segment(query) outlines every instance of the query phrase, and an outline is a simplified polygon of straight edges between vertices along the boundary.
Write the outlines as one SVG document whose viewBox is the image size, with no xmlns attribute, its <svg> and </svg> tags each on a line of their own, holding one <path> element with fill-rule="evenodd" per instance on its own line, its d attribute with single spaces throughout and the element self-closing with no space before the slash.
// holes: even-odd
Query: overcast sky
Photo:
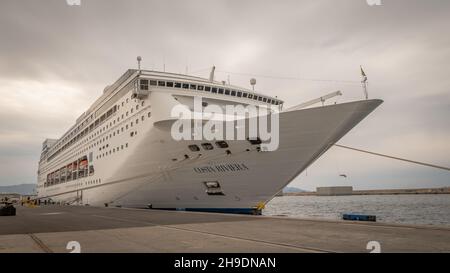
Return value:
<svg viewBox="0 0 450 273">
<path fill-rule="evenodd" d="M 249 77 L 232 73 L 249 73 L 258 75 L 256 90 L 283 99 L 287 107 L 339 89 L 344 93 L 339 102 L 362 98 L 359 65 L 363 65 L 369 80 L 369 97 L 382 99 L 386 102 L 341 140 L 342 144 L 450 167 L 450 15 L 450 1 L 381 0 L 382 6 L 369 6 L 365 0 L 257 1 L 142 1 L 81 0 L 81 6 L 68 6 L 64 0 L 31 1 L 1 0 L 0 8 L 0 185 L 36 182 L 37 165 L 44 138 L 59 138 L 102 92 L 103 88 L 114 81 L 127 69 L 136 67 L 136 55 L 143 56 L 143 68 L 162 70 L 165 63 L 166 71 L 187 73 L 207 77 L 209 66 L 216 65 L 218 72 L 217 80 L 230 78 L 232 84 L 249 87 Z M 450 172 L 370 156 L 338 148 L 333 148 L 290 184 L 308 190 L 327 185 L 351 185 L 359 189 L 450 186 Z M 294 77 L 302 80 L 277 79 L 263 76 Z M 311 79 L 333 80 L 337 81 L 319 81 Z M 338 175 L 346 173 L 347 179 Z"/>
</svg>

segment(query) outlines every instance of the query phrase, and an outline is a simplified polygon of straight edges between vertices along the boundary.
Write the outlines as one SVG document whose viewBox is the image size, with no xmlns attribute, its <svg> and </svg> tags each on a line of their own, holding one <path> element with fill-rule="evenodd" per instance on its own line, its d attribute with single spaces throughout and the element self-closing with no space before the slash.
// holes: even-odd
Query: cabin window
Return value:
<svg viewBox="0 0 450 273">
<path fill-rule="evenodd" d="M 181 83 L 177 82 L 175 84 L 175 88 L 181 88 Z"/>
<path fill-rule="evenodd" d="M 72 179 L 72 165 L 68 165 L 70 166 L 67 166 L 67 172 L 66 181 L 71 181 Z"/>
<path fill-rule="evenodd" d="M 231 91 L 231 96 L 236 96 L 236 91 L 234 90 Z"/>
<path fill-rule="evenodd" d="M 211 88 L 210 86 L 205 86 L 205 90 L 206 92 L 210 92 Z"/>
<path fill-rule="evenodd" d="M 253 98 L 253 94 L 248 94 L 248 98 L 251 99 Z"/>
<path fill-rule="evenodd" d="M 267 98 L 263 98 L 263 102 L 267 102 Z"/>
<path fill-rule="evenodd" d="M 182 86 L 183 89 L 189 89 L 189 84 L 187 83 L 183 83 Z"/>
<path fill-rule="evenodd" d="M 226 89 L 225 91 L 225 95 L 230 95 L 230 90 Z"/>
<path fill-rule="evenodd" d="M 164 86 L 162 87 L 166 86 L 166 82 L 164 81 L 158 81 L 158 86 Z"/>
<path fill-rule="evenodd" d="M 195 84 L 191 84 L 190 87 L 190 89 L 196 90 L 197 88 L 197 86 Z"/>
<path fill-rule="evenodd" d="M 258 101 L 262 101 L 262 97 L 258 97 Z"/>
<path fill-rule="evenodd" d="M 204 86 L 200 85 L 198 85 L 197 88 L 199 91 L 203 91 L 204 90 Z"/>
<path fill-rule="evenodd" d="M 140 85 L 139 85 L 141 90 L 148 90 L 149 88 L 148 84 L 148 80 L 144 79 L 140 79 Z"/>
<path fill-rule="evenodd" d="M 228 148 L 229 146 L 226 141 L 218 141 L 214 143 L 216 144 L 216 146 L 220 148 Z"/>
<path fill-rule="evenodd" d="M 172 82 L 166 82 L 166 86 L 169 87 L 173 87 L 174 85 L 174 83 Z"/>
<path fill-rule="evenodd" d="M 213 87 L 211 92 L 213 93 L 217 93 L 217 88 Z"/>
<path fill-rule="evenodd" d="M 157 85 L 157 81 L 155 80 L 150 80 L 150 85 L 155 86 Z M 128 102 L 128 101 L 127 100 L 127 102 Z"/>
<path fill-rule="evenodd" d="M 189 145 L 188 147 L 191 151 L 195 152 L 200 151 L 200 149 L 197 145 L 193 144 L 194 145 Z"/>
<path fill-rule="evenodd" d="M 210 143 L 202 143 L 201 146 L 206 150 L 213 150 L 213 145 Z"/>
<path fill-rule="evenodd" d="M 237 92 L 237 97 L 242 97 L 242 92 L 240 91 Z"/>
</svg>

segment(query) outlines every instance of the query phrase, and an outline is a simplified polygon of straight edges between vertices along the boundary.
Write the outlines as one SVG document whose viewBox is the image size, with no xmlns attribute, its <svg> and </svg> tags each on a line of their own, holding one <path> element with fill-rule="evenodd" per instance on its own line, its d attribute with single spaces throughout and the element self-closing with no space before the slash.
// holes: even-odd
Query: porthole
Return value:
<svg viewBox="0 0 450 273">
<path fill-rule="evenodd" d="M 214 143 L 216 144 L 216 146 L 220 148 L 228 148 L 229 146 L 226 141 L 218 141 Z"/>
<path fill-rule="evenodd" d="M 191 145 L 188 146 L 188 147 L 191 151 L 195 152 L 200 151 L 200 149 L 197 145 L 193 144 Z"/>
<path fill-rule="evenodd" d="M 202 143 L 201 146 L 206 150 L 213 150 L 213 145 L 210 143 Z"/>
</svg>

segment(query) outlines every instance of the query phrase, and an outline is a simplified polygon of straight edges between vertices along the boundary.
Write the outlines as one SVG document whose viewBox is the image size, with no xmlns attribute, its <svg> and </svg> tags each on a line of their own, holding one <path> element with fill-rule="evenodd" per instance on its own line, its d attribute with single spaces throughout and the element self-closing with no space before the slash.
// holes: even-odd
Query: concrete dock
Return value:
<svg viewBox="0 0 450 273">
<path fill-rule="evenodd" d="M 190 212 L 130 209 L 122 208 L 105 208 L 70 206 L 43 206 L 32 208 L 17 206 L 17 215 L 0 217 L 0 252 L 70 252 L 66 248 L 69 241 L 78 241 L 82 252 L 294 252 L 370 252 L 366 249 L 368 241 L 376 241 L 380 244 L 381 252 L 450 252 L 450 228 L 443 227 L 395 225 L 376 223 L 299 219 L 277 217 L 237 215 Z"/>
</svg>

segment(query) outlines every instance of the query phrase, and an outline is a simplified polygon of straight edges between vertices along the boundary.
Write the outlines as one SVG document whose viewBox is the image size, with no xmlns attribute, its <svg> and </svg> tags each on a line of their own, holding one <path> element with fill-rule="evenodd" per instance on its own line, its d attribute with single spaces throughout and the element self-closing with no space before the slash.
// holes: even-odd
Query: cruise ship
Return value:
<svg viewBox="0 0 450 273">
<path fill-rule="evenodd" d="M 215 80 L 213 74 L 208 78 L 164 72 L 135 69 L 129 69 L 113 84 L 105 88 L 102 95 L 78 118 L 73 126 L 58 139 L 46 139 L 43 144 L 39 165 L 37 193 L 39 199 L 74 205 L 105 206 L 259 214 L 265 204 L 379 105 L 383 102 L 377 99 L 370 99 L 305 108 L 299 107 L 283 109 L 284 102 L 278 98 L 265 95 L 250 89 Z M 174 140 L 170 130 L 176 120 L 170 111 L 179 104 L 184 105 L 193 111 L 195 97 L 202 97 L 202 107 L 212 104 L 222 107 L 229 105 L 251 105 L 258 108 L 278 108 L 279 130 L 279 141 L 277 149 L 267 150 L 260 148 L 265 143 L 260 138 L 199 140 Z M 223 122 L 234 122 L 240 118 L 251 119 L 247 116 Z"/>
</svg>

